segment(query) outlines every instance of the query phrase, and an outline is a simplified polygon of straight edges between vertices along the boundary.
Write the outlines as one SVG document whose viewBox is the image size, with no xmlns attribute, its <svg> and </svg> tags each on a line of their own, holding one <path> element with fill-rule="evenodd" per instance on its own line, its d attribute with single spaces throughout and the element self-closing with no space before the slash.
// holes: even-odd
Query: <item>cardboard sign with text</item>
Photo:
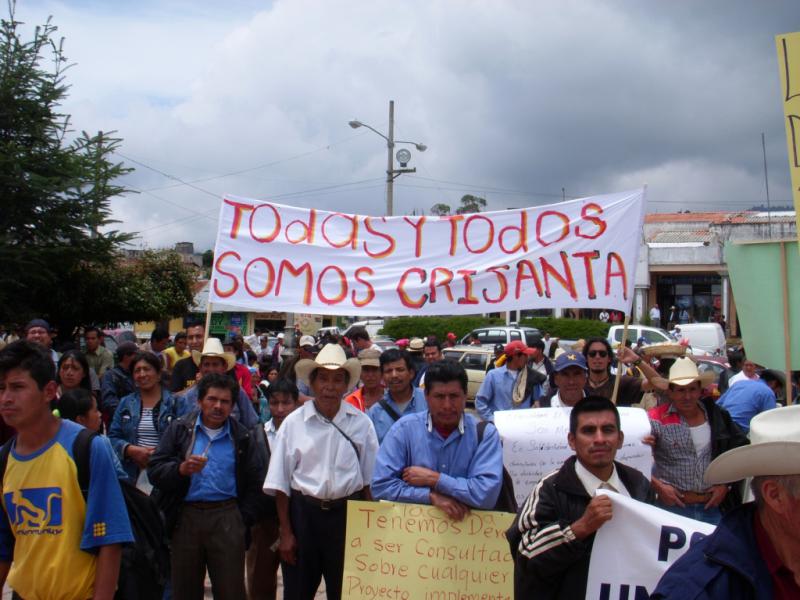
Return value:
<svg viewBox="0 0 800 600">
<path fill-rule="evenodd" d="M 593 546 L 588 577 L 586 600 L 597 600 L 613 598 L 649 598 L 664 572 L 698 540 L 714 531 L 713 525 L 680 516 L 650 505 L 604 490 L 597 491 L 611 497 L 613 518 L 602 526 L 596 534 Z"/>
<path fill-rule="evenodd" d="M 349 501 L 347 508 L 347 527 L 342 598 L 356 600 L 436 600 L 486 598 L 511 600 L 513 596 L 513 563 L 504 534 L 514 518 L 514 514 L 473 510 L 462 522 L 455 522 L 434 506 L 385 502 Z"/>
<path fill-rule="evenodd" d="M 569 408 L 534 408 L 494 412 L 495 423 L 502 439 L 504 465 L 513 479 L 515 495 L 520 506 L 543 476 L 559 468 L 565 460 L 574 454 L 568 444 L 567 437 L 569 430 Z M 645 410 L 638 408 L 618 407 L 624 436 L 624 446 L 617 453 L 615 460 L 637 469 L 649 478 L 653 464 L 651 448 L 640 441 L 652 431 Z"/>
</svg>

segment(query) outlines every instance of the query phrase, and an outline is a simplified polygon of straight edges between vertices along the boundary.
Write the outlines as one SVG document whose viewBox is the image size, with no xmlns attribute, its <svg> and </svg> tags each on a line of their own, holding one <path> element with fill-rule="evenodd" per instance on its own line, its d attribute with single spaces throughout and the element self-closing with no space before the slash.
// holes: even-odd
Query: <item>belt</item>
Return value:
<svg viewBox="0 0 800 600">
<path fill-rule="evenodd" d="M 193 501 L 185 502 L 186 507 L 202 510 L 208 510 L 222 508 L 230 506 L 236 506 L 238 501 L 234 498 L 220 501 Z"/>
<path fill-rule="evenodd" d="M 712 492 L 703 492 L 703 493 L 691 491 L 680 492 L 684 504 L 706 504 L 710 500 L 712 496 Z"/>
<path fill-rule="evenodd" d="M 311 496 L 303 494 L 293 489 L 293 495 L 302 499 L 304 503 L 324 511 L 329 511 L 345 507 L 348 500 L 357 500 L 362 499 L 360 491 L 349 496 L 336 499 L 321 499 Z"/>
</svg>

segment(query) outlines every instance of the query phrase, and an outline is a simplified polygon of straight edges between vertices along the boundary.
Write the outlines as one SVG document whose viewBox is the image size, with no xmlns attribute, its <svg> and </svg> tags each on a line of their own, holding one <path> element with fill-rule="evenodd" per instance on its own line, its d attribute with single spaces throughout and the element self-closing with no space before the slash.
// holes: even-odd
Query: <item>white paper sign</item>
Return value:
<svg viewBox="0 0 800 600">
<path fill-rule="evenodd" d="M 232 196 L 222 199 L 210 290 L 210 301 L 261 311 L 273 310 L 300 313 L 364 315 L 473 314 L 523 308 L 605 308 L 628 312 L 633 297 L 640 231 L 644 213 L 644 190 L 639 190 L 584 198 L 551 205 L 467 215 L 376 217 L 300 208 Z"/>
<path fill-rule="evenodd" d="M 513 479 L 515 495 L 520 506 L 543 476 L 561 467 L 565 460 L 574 454 L 567 442 L 570 408 L 535 408 L 494 412 L 495 423 L 503 442 L 504 465 Z M 650 424 L 645 411 L 639 408 L 618 407 L 624 438 L 624 447 L 617 452 L 616 460 L 637 469 L 649 479 L 653 463 L 651 448 L 640 441 L 643 437 L 650 434 Z"/>
<path fill-rule="evenodd" d="M 713 525 L 680 516 L 650 505 L 604 490 L 597 490 L 611 497 L 613 508 L 613 518 L 602 526 L 596 534 L 593 546 L 588 577 L 586 600 L 596 600 L 626 597 L 631 599 L 648 598 L 669 566 L 687 551 L 691 544 L 714 531 Z"/>
</svg>

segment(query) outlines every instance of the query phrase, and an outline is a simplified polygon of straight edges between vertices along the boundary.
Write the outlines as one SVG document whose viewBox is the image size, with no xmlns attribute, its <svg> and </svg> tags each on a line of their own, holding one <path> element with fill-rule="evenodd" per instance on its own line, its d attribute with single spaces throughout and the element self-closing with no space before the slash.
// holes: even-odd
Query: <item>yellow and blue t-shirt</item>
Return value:
<svg viewBox="0 0 800 600">
<path fill-rule="evenodd" d="M 129 519 L 114 467 L 109 444 L 99 437 L 92 439 L 90 459 L 90 482 L 88 497 L 85 501 L 77 479 L 77 468 L 72 455 L 73 443 L 82 426 L 63 419 L 56 436 L 42 448 L 29 455 L 19 455 L 12 446 L 2 484 L 2 500 L 3 510 L 0 514 L 0 562 L 12 562 L 7 582 L 25 600 L 79 600 L 91 598 L 93 594 L 97 549 L 102 546 L 133 541 Z"/>
</svg>

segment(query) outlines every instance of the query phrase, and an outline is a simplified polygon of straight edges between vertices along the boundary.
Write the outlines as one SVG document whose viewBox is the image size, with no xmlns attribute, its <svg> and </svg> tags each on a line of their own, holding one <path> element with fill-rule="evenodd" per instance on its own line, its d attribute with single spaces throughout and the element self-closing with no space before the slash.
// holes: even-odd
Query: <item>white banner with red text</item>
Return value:
<svg viewBox="0 0 800 600">
<path fill-rule="evenodd" d="M 644 211 L 644 189 L 597 196 L 537 207 L 465 215 L 376 217 L 300 208 L 230 196 L 222 199 L 210 294 L 211 301 L 261 311 L 273 310 L 322 314 L 367 315 L 449 315 L 543 308 L 604 308 L 628 312 L 631 303 Z"/>
<path fill-rule="evenodd" d="M 698 540 L 714 531 L 714 526 L 703 522 L 687 518 L 606 490 L 598 490 L 598 494 L 607 494 L 612 502 L 612 519 L 603 524 L 596 534 L 592 550 L 588 578 L 586 600 L 607 600 L 619 598 L 637 599 L 650 597 L 664 572 Z"/>
</svg>

